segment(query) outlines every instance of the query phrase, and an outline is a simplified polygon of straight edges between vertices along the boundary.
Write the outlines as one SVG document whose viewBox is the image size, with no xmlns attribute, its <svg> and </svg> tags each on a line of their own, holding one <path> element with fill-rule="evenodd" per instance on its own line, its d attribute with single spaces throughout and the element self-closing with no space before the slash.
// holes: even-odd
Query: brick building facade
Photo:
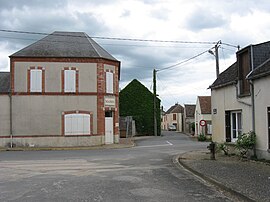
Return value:
<svg viewBox="0 0 270 202">
<path fill-rule="evenodd" d="M 0 132 L 0 146 L 30 146 L 39 147 L 62 146 L 85 146 L 118 143 L 119 139 L 119 118 L 118 107 L 120 67 L 120 62 L 113 57 L 88 36 L 84 33 L 78 32 L 55 32 L 17 52 L 10 56 L 10 88 L 0 89 L 0 102 L 5 109 L 4 113 L 0 112 L 0 125 L 3 129 Z M 2 79 L 4 74 L 0 72 L 0 80 Z"/>
</svg>

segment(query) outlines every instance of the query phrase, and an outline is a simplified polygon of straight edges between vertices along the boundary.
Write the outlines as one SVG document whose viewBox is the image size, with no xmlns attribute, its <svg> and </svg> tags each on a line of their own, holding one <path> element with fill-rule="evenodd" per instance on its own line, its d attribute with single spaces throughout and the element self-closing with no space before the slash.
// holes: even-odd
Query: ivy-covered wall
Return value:
<svg viewBox="0 0 270 202">
<path fill-rule="evenodd" d="M 120 116 L 132 116 L 136 123 L 136 130 L 139 135 L 154 135 L 154 98 L 153 93 L 150 92 L 145 86 L 141 84 L 138 80 L 135 79 L 129 83 L 124 89 L 120 91 L 119 98 L 119 108 Z M 157 135 L 160 135 L 161 131 L 160 101 L 157 97 L 156 102 L 156 106 L 157 128 Z"/>
</svg>

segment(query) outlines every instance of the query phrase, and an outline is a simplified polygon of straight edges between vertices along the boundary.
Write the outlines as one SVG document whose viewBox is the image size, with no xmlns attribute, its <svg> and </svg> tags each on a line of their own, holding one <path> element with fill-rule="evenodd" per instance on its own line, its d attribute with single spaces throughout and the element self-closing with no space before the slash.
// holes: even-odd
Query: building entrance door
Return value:
<svg viewBox="0 0 270 202">
<path fill-rule="evenodd" d="M 113 144 L 114 139 L 113 136 L 114 138 L 113 121 L 113 112 L 111 111 L 106 111 L 105 114 L 105 144 Z"/>
</svg>

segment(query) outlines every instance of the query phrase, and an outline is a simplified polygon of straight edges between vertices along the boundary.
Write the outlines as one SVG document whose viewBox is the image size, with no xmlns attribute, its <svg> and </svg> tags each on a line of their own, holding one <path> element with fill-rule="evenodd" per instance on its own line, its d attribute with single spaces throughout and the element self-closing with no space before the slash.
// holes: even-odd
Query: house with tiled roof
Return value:
<svg viewBox="0 0 270 202">
<path fill-rule="evenodd" d="M 165 130 L 169 130 L 169 126 L 174 125 L 176 127 L 176 131 L 183 132 L 183 121 L 184 111 L 184 107 L 177 103 L 176 104 L 170 107 L 163 116 L 162 121 L 162 129 Z"/>
<path fill-rule="evenodd" d="M 18 51 L 10 56 L 10 73 L 0 73 L 0 146 L 31 146 L 35 147 L 68 146 L 85 146 L 117 143 L 119 140 L 118 100 L 119 90 L 118 84 L 120 75 L 120 62 L 111 55 L 85 33 L 81 32 L 55 32 Z"/>
<path fill-rule="evenodd" d="M 207 135 L 211 135 L 212 133 L 212 124 L 211 105 L 211 96 L 198 96 L 197 99 L 195 110 L 195 134 L 196 136 L 202 134 Z"/>
<path fill-rule="evenodd" d="M 184 107 L 184 132 L 190 134 L 194 134 L 195 131 L 193 131 L 193 127 L 192 126 L 195 122 L 195 113 L 196 105 L 194 104 L 185 104 Z"/>
<path fill-rule="evenodd" d="M 256 153 L 259 158 L 263 158 L 270 159 L 270 96 L 269 92 L 270 80 L 270 42 L 266 42 L 254 45 L 250 45 L 240 50 L 236 54 L 238 60 L 219 75 L 219 76 L 210 87 L 212 100 L 212 106 L 213 140 L 217 142 L 230 142 L 234 144 L 240 134 L 247 133 L 253 130 L 256 134 Z"/>
</svg>

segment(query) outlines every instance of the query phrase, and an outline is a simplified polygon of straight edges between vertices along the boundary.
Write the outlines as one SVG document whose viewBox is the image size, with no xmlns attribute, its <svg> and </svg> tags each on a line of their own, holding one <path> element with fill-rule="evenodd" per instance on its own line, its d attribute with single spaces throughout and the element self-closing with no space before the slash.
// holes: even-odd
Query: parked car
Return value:
<svg viewBox="0 0 270 202">
<path fill-rule="evenodd" d="M 169 125 L 168 130 L 171 131 L 176 131 L 176 126 L 174 125 Z"/>
</svg>

